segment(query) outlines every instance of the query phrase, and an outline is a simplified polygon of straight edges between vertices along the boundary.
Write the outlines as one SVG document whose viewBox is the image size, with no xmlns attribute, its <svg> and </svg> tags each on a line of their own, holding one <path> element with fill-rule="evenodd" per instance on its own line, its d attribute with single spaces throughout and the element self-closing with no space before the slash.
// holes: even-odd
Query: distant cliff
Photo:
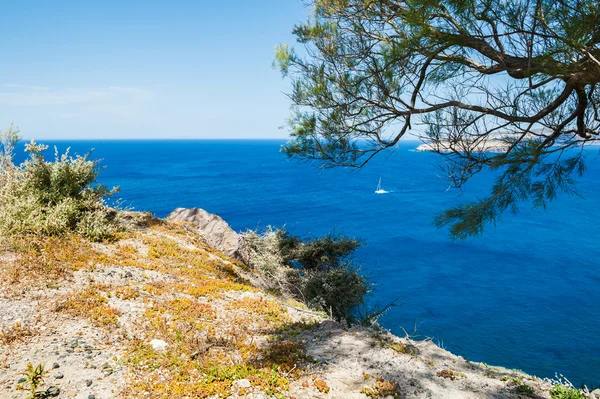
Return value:
<svg viewBox="0 0 600 399">
<path fill-rule="evenodd" d="M 474 143 L 452 143 L 447 141 L 433 142 L 420 144 L 416 149 L 416 151 L 423 152 L 436 152 L 440 153 L 463 152 L 483 152 L 498 153 L 505 152 L 509 147 L 505 141 L 489 139 L 488 140 L 484 140 Z"/>
</svg>

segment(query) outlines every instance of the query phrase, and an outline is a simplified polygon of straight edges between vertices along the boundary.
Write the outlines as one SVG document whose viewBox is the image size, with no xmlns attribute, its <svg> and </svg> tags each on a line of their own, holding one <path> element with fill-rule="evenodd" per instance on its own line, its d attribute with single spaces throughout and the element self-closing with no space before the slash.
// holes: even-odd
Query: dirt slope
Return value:
<svg viewBox="0 0 600 399">
<path fill-rule="evenodd" d="M 31 384 L 22 375 L 28 364 L 46 366 L 44 383 L 38 387 L 38 397 L 83 398 L 265 398 L 269 397 L 292 398 L 486 398 L 549 397 L 550 384 L 518 372 L 471 363 L 440 348 L 428 341 L 418 342 L 365 328 L 344 329 L 338 324 L 296 302 L 276 297 L 252 287 L 243 277 L 253 272 L 209 247 L 186 225 L 162 222 L 125 235 L 113 243 L 93 244 L 76 237 L 39 239 L 25 238 L 0 245 L 0 398 L 26 398 Z"/>
</svg>

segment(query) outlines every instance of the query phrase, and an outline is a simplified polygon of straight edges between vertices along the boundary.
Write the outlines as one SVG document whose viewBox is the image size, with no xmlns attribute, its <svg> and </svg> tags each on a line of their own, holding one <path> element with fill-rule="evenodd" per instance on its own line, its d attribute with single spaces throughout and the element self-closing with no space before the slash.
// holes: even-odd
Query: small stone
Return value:
<svg viewBox="0 0 600 399">
<path fill-rule="evenodd" d="M 45 393 L 47 397 L 55 397 L 59 395 L 60 393 L 60 388 L 59 388 L 56 386 L 50 386 L 46 391 L 46 393 Z"/>
<path fill-rule="evenodd" d="M 167 349 L 168 345 L 165 341 L 156 339 L 152 339 L 154 340 L 150 341 L 150 344 L 154 350 L 159 351 L 163 351 Z"/>
<path fill-rule="evenodd" d="M 17 382 L 18 384 L 22 384 L 26 382 L 27 380 L 27 378 L 23 377 L 21 377 Z"/>
<path fill-rule="evenodd" d="M 91 380 L 85 380 L 85 383 L 87 387 L 90 387 L 92 385 L 93 381 Z"/>
<path fill-rule="evenodd" d="M 71 341 L 66 345 L 70 348 L 74 349 L 78 347 L 79 343 L 77 339 L 75 339 Z"/>
<path fill-rule="evenodd" d="M 60 367 L 59 363 L 55 363 L 57 362 L 53 363 L 52 368 L 53 369 L 58 369 Z"/>
<path fill-rule="evenodd" d="M 249 380 L 247 379 L 242 379 L 237 381 L 236 380 L 236 385 L 240 388 L 250 388 L 251 386 L 251 384 Z"/>
<path fill-rule="evenodd" d="M 127 271 L 124 276 L 126 277 L 124 278 L 129 278 L 133 277 L 133 274 L 129 271 Z"/>
<path fill-rule="evenodd" d="M 62 373 L 58 372 L 59 373 L 55 373 L 54 376 L 55 379 L 63 379 L 64 377 L 64 375 Z"/>
<path fill-rule="evenodd" d="M 95 399 L 95 395 L 93 394 L 89 394 L 88 397 L 88 399 Z"/>
</svg>

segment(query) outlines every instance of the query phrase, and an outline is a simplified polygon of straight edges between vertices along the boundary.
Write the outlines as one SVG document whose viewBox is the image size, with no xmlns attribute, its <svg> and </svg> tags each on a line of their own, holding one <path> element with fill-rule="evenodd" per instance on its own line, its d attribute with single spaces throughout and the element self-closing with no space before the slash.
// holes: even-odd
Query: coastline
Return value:
<svg viewBox="0 0 600 399">
<path fill-rule="evenodd" d="M 11 328 L 22 337 L 1 348 L 7 372 L 0 382 L 0 396 L 15 399 L 24 396 L 17 388 L 20 374 L 28 362 L 58 365 L 47 378 L 47 388 L 55 387 L 71 398 L 112 398 L 116 394 L 130 399 L 143 396 L 164 397 L 160 392 L 169 392 L 170 397 L 179 397 L 175 392 L 190 393 L 202 382 L 202 397 L 258 398 L 262 397 L 331 398 L 403 397 L 470 398 L 494 397 L 517 398 L 530 389 L 540 398 L 550 398 L 551 383 L 518 371 L 471 362 L 436 346 L 433 342 L 398 337 L 384 330 L 357 326 L 348 328 L 328 319 L 326 315 L 309 310 L 302 304 L 264 292 L 247 283 L 251 270 L 205 244 L 201 233 L 188 224 L 157 221 L 113 243 L 87 245 L 75 240 L 48 249 L 60 267 L 65 259 L 69 265 L 63 277 L 48 280 L 24 279 L 2 288 L 1 312 L 4 331 Z M 263 369 L 253 368 L 237 377 L 218 377 L 223 380 L 206 379 L 207 369 L 197 376 L 190 375 L 173 386 L 170 375 L 188 375 L 203 355 L 202 349 L 212 353 L 205 360 L 217 359 L 217 367 L 228 367 L 231 360 L 243 353 L 237 362 L 263 364 L 266 355 L 275 369 L 276 386 L 261 385 L 259 376 Z M 178 337 L 178 325 L 185 320 L 194 323 L 197 336 L 207 340 L 198 354 Z M 223 349 L 211 345 L 211 334 L 238 337 Z M 17 265 L 22 254 L 3 248 L 2 262 Z M 181 365 L 171 361 L 182 356 L 188 357 Z M 213 356 L 223 350 L 231 354 L 222 358 Z M 147 362 L 157 362 L 158 369 L 147 368 Z M 154 340 L 165 344 L 154 348 Z"/>
<path fill-rule="evenodd" d="M 94 146 L 93 158 L 105 159 L 100 181 L 109 186 L 120 186 L 125 205 L 153 212 L 162 217 L 168 215 L 174 203 L 192 207 L 200 202 L 208 210 L 223 216 L 238 231 L 272 225 L 290 227 L 294 233 L 305 236 L 326 234 L 335 225 L 337 231 L 367 240 L 367 246 L 359 252 L 357 260 L 377 287 L 377 300 L 386 304 L 401 296 L 405 306 L 384 316 L 382 323 L 401 336 L 400 325 L 412 330 L 414 320 L 421 322 L 420 333 L 443 340 L 448 348 L 469 359 L 518 368 L 542 377 L 553 377 L 556 372 L 566 375 L 576 384 L 599 385 L 600 358 L 592 355 L 598 351 L 599 326 L 587 321 L 597 318 L 599 309 L 589 306 L 599 296 L 594 281 L 594 216 L 599 213 L 590 206 L 599 200 L 597 185 L 600 170 L 592 158 L 597 155 L 594 149 L 587 150 L 589 172 L 579 185 L 580 197 L 560 197 L 544 211 L 533 211 L 524 206 L 519 217 L 507 216 L 497 228 L 487 230 L 482 239 L 473 239 L 461 244 L 449 242 L 446 231 L 431 227 L 432 214 L 445 208 L 456 196 L 439 176 L 437 154 L 407 152 L 410 146 L 404 145 L 383 164 L 364 169 L 359 174 L 334 171 L 318 172 L 315 167 L 290 161 L 277 152 L 278 143 L 259 145 L 225 145 L 158 143 L 153 145 L 73 143 L 72 152 L 84 153 Z M 381 197 L 372 193 L 381 175 L 385 188 L 396 192 Z M 565 235 L 578 236 L 582 237 L 576 244 L 567 242 L 559 247 L 551 245 Z M 465 201 L 484 193 L 473 185 L 460 196 Z M 561 325 L 561 333 L 547 335 L 552 323 Z M 402 162 L 415 166 L 414 173 L 402 168 Z M 568 268 L 569 279 L 555 279 Z M 579 309 L 579 317 L 572 319 L 571 309 Z M 492 180 L 483 178 L 481 184 L 492 184 Z M 544 237 L 542 243 L 533 237 Z"/>
</svg>

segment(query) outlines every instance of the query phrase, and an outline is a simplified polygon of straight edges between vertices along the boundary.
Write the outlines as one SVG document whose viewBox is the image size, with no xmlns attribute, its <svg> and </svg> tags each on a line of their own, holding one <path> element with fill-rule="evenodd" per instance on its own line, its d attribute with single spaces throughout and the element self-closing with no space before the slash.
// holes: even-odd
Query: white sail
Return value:
<svg viewBox="0 0 600 399">
<path fill-rule="evenodd" d="M 381 178 L 380 176 L 379 182 L 376 189 L 375 193 L 378 194 L 385 194 L 389 192 L 385 190 L 381 187 Z"/>
</svg>

